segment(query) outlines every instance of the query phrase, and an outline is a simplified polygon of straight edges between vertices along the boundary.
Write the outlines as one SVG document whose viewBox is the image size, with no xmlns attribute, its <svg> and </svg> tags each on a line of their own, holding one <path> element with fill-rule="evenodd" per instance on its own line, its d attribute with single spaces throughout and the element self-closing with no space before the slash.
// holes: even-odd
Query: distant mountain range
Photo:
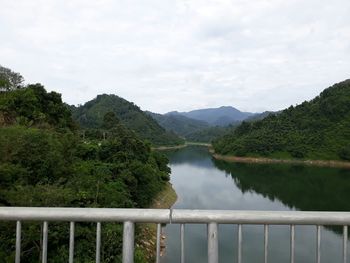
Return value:
<svg viewBox="0 0 350 263">
<path fill-rule="evenodd" d="M 235 108 L 230 106 L 221 106 L 223 107 L 216 108 L 200 109 L 187 112 L 182 112 L 174 111 L 163 114 L 149 112 L 145 112 L 156 120 L 158 124 L 168 131 L 171 131 L 184 138 L 189 141 L 204 142 L 209 142 L 230 132 L 244 120 L 251 121 L 262 119 L 273 112 L 256 113 L 242 112 Z"/>
<path fill-rule="evenodd" d="M 187 112 L 180 112 L 174 111 L 168 113 L 164 115 L 181 115 L 193 119 L 206 122 L 212 126 L 227 126 L 231 124 L 238 123 L 252 116 L 256 115 L 256 113 L 247 112 L 243 112 L 231 106 L 223 106 L 218 108 L 214 108 L 200 109 Z"/>
<path fill-rule="evenodd" d="M 71 106 L 72 115 L 75 121 L 79 123 L 81 127 L 88 129 L 95 129 L 102 126 L 104 115 L 109 112 L 113 112 L 126 127 L 136 132 L 142 139 L 146 139 L 155 145 L 175 145 L 183 143 L 184 139 L 190 141 L 205 142 L 209 142 L 230 132 L 244 120 L 251 121 L 255 121 L 263 118 L 270 114 L 270 112 L 266 112 L 259 114 L 247 112 L 243 112 L 231 106 L 224 106 L 217 108 L 200 109 L 187 112 L 180 112 L 174 111 L 164 114 L 153 113 L 148 111 L 143 111 L 133 103 L 115 95 L 103 94 L 79 107 Z"/>
<path fill-rule="evenodd" d="M 183 137 L 186 137 L 193 133 L 197 132 L 201 130 L 209 128 L 210 126 L 207 122 L 193 119 L 184 116 L 179 114 L 163 114 L 165 115 L 149 112 L 147 111 L 146 113 L 156 120 L 160 126 L 164 128 L 169 131 L 172 131 L 179 135 Z"/>
</svg>

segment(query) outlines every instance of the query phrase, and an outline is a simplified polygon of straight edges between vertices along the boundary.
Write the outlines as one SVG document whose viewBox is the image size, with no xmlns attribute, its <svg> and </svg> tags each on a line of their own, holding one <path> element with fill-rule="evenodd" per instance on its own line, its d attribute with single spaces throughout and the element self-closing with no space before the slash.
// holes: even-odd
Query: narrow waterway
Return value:
<svg viewBox="0 0 350 263">
<path fill-rule="evenodd" d="M 206 147 L 196 146 L 191 146 L 186 148 L 167 152 L 172 170 L 171 182 L 179 198 L 172 208 L 193 209 L 273 210 L 302 210 L 325 211 L 350 211 L 350 170 L 340 169 L 300 166 L 281 164 L 247 164 L 229 163 L 212 159 Z M 207 262 L 206 225 L 186 225 L 185 232 L 185 250 L 186 262 Z M 271 226 L 269 230 L 269 245 L 268 256 L 269 262 L 277 263 L 290 262 L 290 230 L 288 226 Z M 243 263 L 264 262 L 264 226 L 245 226 L 243 228 Z M 315 262 L 316 256 L 316 226 L 297 226 L 295 236 L 295 262 Z M 323 227 L 321 238 L 321 262 L 342 263 L 342 228 Z M 219 256 L 220 262 L 237 262 L 237 225 L 219 225 Z M 163 230 L 167 237 L 166 242 L 167 247 L 166 253 L 162 258 L 162 263 L 180 263 L 180 225 L 167 225 Z"/>
</svg>

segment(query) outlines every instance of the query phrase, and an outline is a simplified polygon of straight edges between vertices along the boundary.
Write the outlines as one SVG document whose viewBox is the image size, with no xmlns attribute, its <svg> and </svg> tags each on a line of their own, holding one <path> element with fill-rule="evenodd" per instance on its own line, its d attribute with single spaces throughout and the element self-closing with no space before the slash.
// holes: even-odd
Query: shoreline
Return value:
<svg viewBox="0 0 350 263">
<path fill-rule="evenodd" d="M 240 157 L 229 155 L 223 155 L 217 154 L 212 148 L 210 151 L 211 155 L 212 153 L 213 158 L 217 160 L 221 160 L 229 162 L 249 163 L 262 164 L 275 164 L 279 163 L 286 164 L 295 164 L 311 166 L 325 167 L 350 169 L 350 162 L 331 160 L 305 160 L 283 159 L 278 159 L 262 157 Z"/>
<path fill-rule="evenodd" d="M 155 150 L 161 151 L 168 150 L 172 150 L 181 149 L 190 146 L 200 146 L 211 147 L 211 144 L 207 143 L 191 142 L 185 142 L 185 144 L 173 146 L 165 146 L 153 147 L 150 149 Z"/>
<path fill-rule="evenodd" d="M 157 228 L 157 224 L 145 223 L 139 225 L 141 229 L 140 234 L 141 238 L 135 246 L 143 251 L 146 258 L 148 262 L 154 262 L 156 257 L 156 246 Z M 155 209 L 170 209 L 174 205 L 177 200 L 177 195 L 171 183 L 167 182 L 164 188 L 157 196 L 153 201 L 152 205 L 148 208 Z M 160 256 L 164 255 L 166 246 L 165 245 L 166 236 L 163 233 L 161 227 L 160 246 L 161 250 L 160 251 Z"/>
<path fill-rule="evenodd" d="M 286 159 L 279 159 L 264 157 L 239 157 L 231 155 L 222 155 L 215 153 L 215 152 L 211 144 L 207 143 L 186 142 L 184 145 L 176 146 L 163 147 L 153 148 L 151 149 L 158 150 L 165 150 L 180 149 L 184 148 L 188 146 L 204 146 L 209 148 L 209 151 L 214 159 L 219 160 L 230 162 L 248 163 L 261 164 L 279 164 L 277 163 L 286 164 L 293 164 L 311 166 L 338 168 L 350 169 L 350 161 L 326 160 L 308 160 Z"/>
<path fill-rule="evenodd" d="M 188 146 L 185 142 L 185 144 L 173 146 L 166 146 L 152 147 L 151 150 L 163 151 L 166 150 L 181 149 L 186 147 Z"/>
</svg>

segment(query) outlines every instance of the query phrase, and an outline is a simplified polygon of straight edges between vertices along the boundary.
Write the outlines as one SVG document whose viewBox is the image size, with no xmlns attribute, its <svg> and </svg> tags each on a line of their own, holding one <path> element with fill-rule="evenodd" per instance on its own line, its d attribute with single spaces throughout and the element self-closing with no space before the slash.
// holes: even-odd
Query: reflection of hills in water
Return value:
<svg viewBox="0 0 350 263">
<path fill-rule="evenodd" d="M 261 195 L 273 201 L 277 199 L 287 206 L 293 209 L 305 211 L 350 211 L 350 177 L 350 171 L 343 169 L 327 168 L 289 165 L 283 164 L 274 164 L 272 165 L 264 164 L 229 163 L 224 161 L 214 160 L 214 163 L 217 168 L 224 171 L 232 177 L 235 183 L 243 192 L 252 191 Z M 342 226 L 324 226 L 338 234 L 342 234 Z"/>
<path fill-rule="evenodd" d="M 169 159 L 171 164 L 189 164 L 194 165 L 200 167 L 212 168 L 213 166 L 212 159 L 210 155 L 207 147 L 203 146 L 190 146 L 176 150 L 164 151 L 164 155 L 165 153 Z"/>
<path fill-rule="evenodd" d="M 296 210 L 311 211 L 350 211 L 350 170 L 345 170 L 332 168 L 301 166 L 278 164 L 268 165 L 258 164 L 229 163 L 222 161 L 214 160 L 214 163 L 217 168 L 224 171 L 232 177 L 238 187 L 244 192 L 249 191 L 253 191 L 266 197 L 271 200 L 278 199 L 285 205 Z"/>
</svg>

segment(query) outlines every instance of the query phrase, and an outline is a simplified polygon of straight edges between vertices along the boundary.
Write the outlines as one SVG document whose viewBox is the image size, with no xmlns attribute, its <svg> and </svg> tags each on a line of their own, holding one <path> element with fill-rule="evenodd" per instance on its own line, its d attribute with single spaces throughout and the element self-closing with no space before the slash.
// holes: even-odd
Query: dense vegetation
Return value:
<svg viewBox="0 0 350 263">
<path fill-rule="evenodd" d="M 239 156 L 263 156 L 281 158 L 331 159 L 350 160 L 350 80 L 346 80 L 331 87 L 325 90 L 318 96 L 309 102 L 305 102 L 295 107 L 292 106 L 276 115 L 270 115 L 263 120 L 252 122 L 244 122 L 231 133 L 219 139 L 214 142 L 214 148 L 217 153 L 224 154 L 231 154 Z"/>
<path fill-rule="evenodd" d="M 24 78 L 23 77 L 21 74 L 14 72 L 10 69 L 4 67 L 0 65 L 0 92 L 2 92 L 19 89 L 23 87 Z"/>
<path fill-rule="evenodd" d="M 168 132 L 163 128 L 150 116 L 145 113 L 138 107 L 132 103 L 115 95 L 109 95 L 103 94 L 88 102 L 81 106 L 77 107 L 71 106 L 73 117 L 83 128 L 99 128 L 102 124 L 104 115 L 109 112 L 113 112 L 126 127 L 136 132 L 137 135 L 141 138 L 149 141 L 155 145 L 178 145 L 184 143 L 184 141 L 172 132 Z"/>
<path fill-rule="evenodd" d="M 236 126 L 235 124 L 232 124 L 226 127 L 216 126 L 210 127 L 187 134 L 186 138 L 188 141 L 195 142 L 211 143 L 212 141 L 225 135 L 229 133 L 234 130 Z"/>
<path fill-rule="evenodd" d="M 159 153 L 151 151 L 150 145 L 139 139 L 136 134 L 121 123 L 113 112 L 107 112 L 93 129 L 85 130 L 84 139 L 79 136 L 79 128 L 74 124 L 68 107 L 62 103 L 60 95 L 54 92 L 47 93 L 42 85 L 36 84 L 7 90 L 0 93 L 0 206 L 45 206 L 88 207 L 147 207 L 169 179 L 168 159 Z M 68 237 L 69 225 L 50 223 L 49 234 L 49 254 L 50 262 L 68 262 Z M 79 262 L 92 262 L 95 255 L 95 224 L 82 223 L 76 225 L 76 236 L 75 255 Z M 102 243 L 102 262 L 120 262 L 122 227 L 118 224 L 103 224 Z M 38 262 L 40 257 L 41 224 L 24 223 L 22 227 L 22 259 L 26 262 Z M 0 223 L 0 256 L 1 262 L 14 262 L 14 253 L 15 227 L 13 223 Z M 142 262 L 142 253 L 137 251 L 136 262 Z"/>
</svg>

